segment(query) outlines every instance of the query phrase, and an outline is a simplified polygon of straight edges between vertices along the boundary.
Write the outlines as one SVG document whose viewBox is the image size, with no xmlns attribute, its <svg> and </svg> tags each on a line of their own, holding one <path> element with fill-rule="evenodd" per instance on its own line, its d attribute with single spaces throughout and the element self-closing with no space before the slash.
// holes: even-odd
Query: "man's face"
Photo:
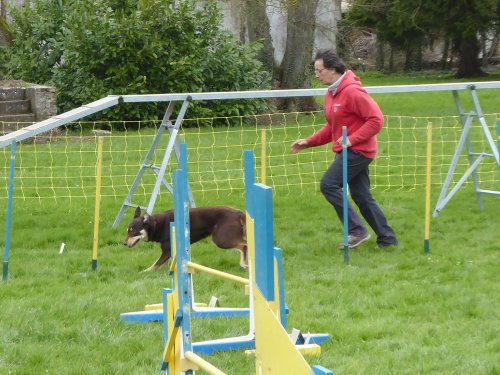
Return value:
<svg viewBox="0 0 500 375">
<path fill-rule="evenodd" d="M 323 59 L 319 59 L 314 62 L 314 70 L 316 78 L 323 84 L 326 85 L 330 85 L 336 81 L 340 76 L 340 75 L 334 68 L 330 69 L 324 67 Z"/>
</svg>

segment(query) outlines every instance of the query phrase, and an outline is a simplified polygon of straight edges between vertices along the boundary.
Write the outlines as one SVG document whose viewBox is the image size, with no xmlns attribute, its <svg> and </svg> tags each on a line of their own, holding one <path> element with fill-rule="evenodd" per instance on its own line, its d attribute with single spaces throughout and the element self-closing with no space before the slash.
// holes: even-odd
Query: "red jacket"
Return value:
<svg viewBox="0 0 500 375">
<path fill-rule="evenodd" d="M 374 159 L 377 152 L 377 141 L 376 134 L 380 132 L 383 124 L 383 115 L 378 105 L 362 87 L 359 79 L 352 71 L 348 70 L 345 74 L 334 94 L 329 89 L 325 97 L 325 116 L 327 123 L 320 129 L 311 136 L 306 139 L 308 146 L 314 147 L 326 144 L 332 141 L 332 150 L 337 153 L 342 151 L 342 146 L 336 142 L 342 135 L 342 127 L 346 125 L 347 135 L 351 144 L 350 149 L 357 152 L 370 159 Z"/>
</svg>

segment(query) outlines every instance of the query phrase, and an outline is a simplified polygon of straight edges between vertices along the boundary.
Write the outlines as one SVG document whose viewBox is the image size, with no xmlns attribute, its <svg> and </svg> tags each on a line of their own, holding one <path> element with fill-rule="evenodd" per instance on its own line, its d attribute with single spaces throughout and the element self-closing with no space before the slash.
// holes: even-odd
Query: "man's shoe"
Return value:
<svg viewBox="0 0 500 375">
<path fill-rule="evenodd" d="M 350 249 L 358 246 L 367 241 L 371 238 L 371 235 L 368 231 L 364 234 L 359 236 L 349 235 L 348 236 L 348 246 Z M 344 248 L 344 244 L 342 242 L 339 246 L 339 250 Z"/>
</svg>

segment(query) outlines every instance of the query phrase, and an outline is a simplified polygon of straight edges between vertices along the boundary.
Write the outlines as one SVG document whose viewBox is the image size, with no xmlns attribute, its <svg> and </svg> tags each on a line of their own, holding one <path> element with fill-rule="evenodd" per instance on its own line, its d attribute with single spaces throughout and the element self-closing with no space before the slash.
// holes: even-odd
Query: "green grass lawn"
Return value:
<svg viewBox="0 0 500 375">
<path fill-rule="evenodd" d="M 307 358 L 311 364 L 320 364 L 342 374 L 416 373 L 429 374 L 497 374 L 500 345 L 498 285 L 498 234 L 494 229 L 500 207 L 498 198 L 486 199 L 485 211 L 478 210 L 472 190 L 465 188 L 438 218 L 431 221 L 431 256 L 423 256 L 423 194 L 400 192 L 378 194 L 379 200 L 398 234 L 401 244 L 399 248 L 387 251 L 377 250 L 373 240 L 351 252 L 350 266 L 345 265 L 337 246 L 342 240 L 342 229 L 319 194 L 299 198 L 276 196 L 274 203 L 275 243 L 283 249 L 286 299 L 289 308 L 288 327 L 315 333 L 330 333 L 333 337 L 323 346 L 320 358 Z M 16 374 L 43 372 L 51 374 L 142 373 L 158 371 L 162 350 L 162 328 L 160 324 L 131 325 L 120 322 L 119 313 L 142 310 L 144 305 L 161 302 L 161 288 L 171 285 L 165 272 L 144 274 L 138 272 L 151 264 L 159 254 L 157 245 L 147 243 L 135 249 L 124 248 L 119 242 L 124 236 L 123 226 L 118 230 L 110 229 L 117 207 L 107 207 L 102 216 L 98 271 L 91 271 L 92 227 L 92 206 L 68 213 L 49 204 L 47 208 L 31 211 L 25 227 L 15 226 L 10 266 L 10 280 L 0 286 L 1 305 L 0 334 L 0 372 Z M 195 274 L 195 295 L 198 302 L 208 302 L 212 295 L 218 296 L 221 306 L 245 306 L 245 298 L 239 286 Z M 241 335 L 249 331 L 246 319 L 223 319 L 193 321 L 193 337 L 195 341 Z M 237 253 L 217 250 L 208 240 L 193 246 L 193 260 L 241 276 L 246 274 L 239 268 Z M 253 360 L 241 352 L 218 354 L 209 359 L 229 374 L 252 374 Z M 202 201 L 198 204 L 223 203 L 241 207 L 243 198 Z M 59 255 L 60 242 L 66 242 L 66 251 Z"/>
<path fill-rule="evenodd" d="M 419 172 L 425 164 L 425 134 L 419 130 L 405 138 L 405 126 L 382 137 L 380 163 L 372 172 L 377 185 L 373 192 L 399 237 L 400 247 L 387 250 L 377 250 L 374 238 L 351 252 L 350 265 L 345 265 L 337 244 L 342 243 L 342 227 L 314 183 L 321 175 L 321 169 L 331 155 L 327 148 L 297 157 L 284 156 L 291 140 L 321 124 L 321 118 L 313 121 L 307 115 L 297 120 L 307 128 L 283 133 L 277 130 L 269 141 L 269 180 L 274 186 L 275 245 L 283 249 L 285 296 L 289 311 L 287 328 L 332 335 L 319 357 L 306 357 L 311 365 L 319 364 L 339 374 L 499 374 L 500 333 L 499 264 L 500 237 L 498 233 L 500 196 L 483 196 L 484 210 L 479 210 L 472 184 L 465 185 L 431 223 L 430 256 L 424 256 L 425 175 Z M 105 145 L 103 175 L 104 193 L 101 204 L 98 270 L 91 271 L 92 242 L 94 218 L 95 139 L 64 138 L 50 146 L 23 144 L 19 151 L 11 245 L 9 281 L 0 283 L 0 374 L 142 374 L 159 372 L 163 348 L 161 324 L 125 324 L 118 315 L 123 312 L 142 310 L 146 304 L 161 302 L 162 288 L 171 286 L 167 272 L 139 273 L 159 256 L 159 246 L 148 242 L 130 250 L 122 245 L 126 225 L 132 214 L 130 209 L 117 229 L 110 228 L 151 139 L 114 136 Z M 223 135 L 234 148 L 219 147 L 218 135 L 202 128 L 201 134 L 186 132 L 192 176 L 204 177 L 208 191 L 194 190 L 197 206 L 224 204 L 244 209 L 242 187 L 239 156 L 244 148 L 255 148 L 258 167 L 259 133 L 236 130 Z M 399 116 L 456 116 L 452 94 L 421 94 L 385 95 L 375 97 L 392 122 Z M 196 301 L 206 302 L 216 295 L 222 306 L 244 306 L 249 303 L 240 286 L 196 273 L 194 280 Z M 248 333 L 248 320 L 243 318 L 193 319 L 193 341 L 241 335 Z M 241 276 L 247 275 L 239 266 L 237 252 L 217 250 L 208 239 L 193 246 L 193 261 Z M 207 358 L 228 374 L 242 375 L 255 373 L 255 359 L 241 351 L 219 353 Z M 456 135 L 442 131 L 433 146 L 437 155 L 450 159 L 456 143 Z M 364 84 L 428 83 L 428 78 L 367 76 Z M 493 89 L 478 93 L 485 113 L 500 113 L 498 97 Z M 432 203 L 436 202 L 447 169 L 437 160 L 433 168 Z M 385 162 L 395 151 L 418 155 L 401 169 Z M 6 201 L 0 200 L 0 235 L 5 238 Z M 9 150 L 0 154 L 4 182 L 8 173 Z M 166 191 L 159 196 L 157 208 L 172 204 Z M 232 160 L 221 165 L 205 164 L 205 158 Z M 298 169 L 320 168 L 301 180 Z M 146 201 L 148 184 L 139 190 L 141 205 Z M 216 187 L 220 173 L 232 184 Z M 398 183 L 385 183 L 384 175 L 394 176 Z M 488 183 L 499 191 L 498 177 Z M 36 191 L 31 185 L 49 182 Z M 407 175 L 403 180 L 403 189 L 396 175 Z M 59 255 L 60 243 L 66 243 L 65 251 Z M 54 191 L 62 197 L 48 198 Z M 499 115 L 489 117 L 490 125 Z M 136 153 L 119 152 L 131 149 Z"/>
</svg>

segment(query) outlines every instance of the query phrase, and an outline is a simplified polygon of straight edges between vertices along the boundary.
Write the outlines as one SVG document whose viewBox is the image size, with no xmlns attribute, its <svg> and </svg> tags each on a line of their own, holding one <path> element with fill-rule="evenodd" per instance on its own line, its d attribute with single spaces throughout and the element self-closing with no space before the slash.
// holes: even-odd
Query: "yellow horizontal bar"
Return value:
<svg viewBox="0 0 500 375">
<path fill-rule="evenodd" d="M 163 304 L 161 303 L 157 303 L 159 304 L 151 304 L 145 305 L 145 309 L 143 310 L 150 311 L 159 310 L 163 310 Z"/>
<path fill-rule="evenodd" d="M 191 262 L 187 262 L 188 268 L 188 272 L 194 273 L 193 272 L 193 270 L 197 270 L 200 271 L 216 276 L 226 279 L 234 281 L 245 285 L 249 285 L 249 280 L 235 275 L 224 272 L 204 266 Z"/>
<path fill-rule="evenodd" d="M 194 353 L 189 351 L 188 350 L 185 354 L 185 358 L 192 363 L 199 367 L 205 371 L 209 374 L 214 375 L 226 375 L 226 374 L 210 363 L 205 360 Z"/>
<path fill-rule="evenodd" d="M 295 345 L 298 350 L 303 354 L 309 355 L 312 356 L 317 356 L 321 355 L 321 347 L 317 344 L 303 344 L 299 345 Z"/>
</svg>

